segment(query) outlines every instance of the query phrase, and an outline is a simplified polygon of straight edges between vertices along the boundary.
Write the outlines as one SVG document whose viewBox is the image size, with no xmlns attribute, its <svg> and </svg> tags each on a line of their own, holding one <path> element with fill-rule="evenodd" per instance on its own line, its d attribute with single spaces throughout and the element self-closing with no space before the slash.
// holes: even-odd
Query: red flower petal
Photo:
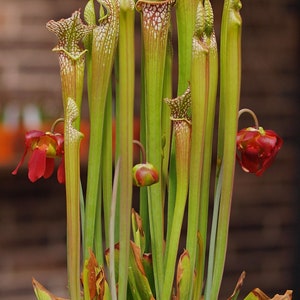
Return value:
<svg viewBox="0 0 300 300">
<path fill-rule="evenodd" d="M 55 164 L 54 158 L 50 158 L 46 157 L 46 166 L 45 171 L 43 175 L 44 178 L 46 179 L 50 177 L 53 173 L 54 172 Z"/>
<path fill-rule="evenodd" d="M 34 182 L 40 178 L 45 174 L 46 166 L 46 155 L 45 151 L 42 151 L 37 148 L 33 152 L 28 163 L 28 176 L 31 182 Z"/>
<path fill-rule="evenodd" d="M 35 130 L 30 130 L 32 131 L 28 131 L 25 135 L 25 141 L 26 147 L 31 147 L 32 144 L 35 140 L 38 141 L 40 137 L 44 135 L 45 133 L 43 131 Z"/>
<path fill-rule="evenodd" d="M 56 141 L 57 145 L 56 150 L 56 155 L 58 156 L 62 156 L 64 153 L 64 136 L 62 134 L 56 133 L 54 137 Z"/>
<path fill-rule="evenodd" d="M 57 179 L 59 183 L 64 184 L 65 182 L 65 169 L 64 158 L 62 158 L 61 163 L 59 165 L 57 172 Z"/>
<path fill-rule="evenodd" d="M 16 175 L 20 167 L 23 163 L 26 155 L 28 151 L 28 148 L 26 147 L 22 157 L 16 168 L 12 172 L 13 175 Z"/>
</svg>

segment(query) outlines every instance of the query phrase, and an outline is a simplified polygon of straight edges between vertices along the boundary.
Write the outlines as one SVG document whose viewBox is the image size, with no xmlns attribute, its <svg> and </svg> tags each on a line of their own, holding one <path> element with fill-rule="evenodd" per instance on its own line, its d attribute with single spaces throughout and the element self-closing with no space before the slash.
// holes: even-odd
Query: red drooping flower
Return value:
<svg viewBox="0 0 300 300">
<path fill-rule="evenodd" d="M 262 175 L 265 170 L 271 165 L 282 145 L 283 141 L 274 131 L 270 130 L 265 130 L 261 127 L 257 128 L 252 127 L 248 127 L 239 131 L 237 135 L 237 159 L 243 170 L 247 172 L 254 173 L 258 176 Z"/>
<path fill-rule="evenodd" d="M 28 163 L 28 177 L 32 183 L 34 182 L 41 178 L 41 177 L 48 178 L 53 174 L 55 165 L 54 158 L 61 158 L 61 161 L 57 171 L 57 178 L 59 183 L 65 183 L 64 156 L 64 137 L 62 134 L 58 133 L 45 132 L 37 130 L 32 130 L 27 132 L 25 136 L 25 150 L 23 155 L 19 163 L 16 168 L 11 174 L 16 175 L 20 167 L 23 163 L 26 155 L 29 150 L 31 152 L 31 156 Z"/>
</svg>

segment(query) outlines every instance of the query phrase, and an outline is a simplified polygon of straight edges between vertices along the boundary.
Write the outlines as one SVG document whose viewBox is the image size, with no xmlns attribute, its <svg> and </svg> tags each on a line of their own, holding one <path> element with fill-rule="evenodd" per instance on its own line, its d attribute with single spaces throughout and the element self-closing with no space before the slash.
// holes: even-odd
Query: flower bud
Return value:
<svg viewBox="0 0 300 300">
<path fill-rule="evenodd" d="M 132 171 L 133 177 L 133 184 L 138 187 L 143 186 L 149 186 L 159 181 L 159 175 L 157 170 L 152 164 L 148 163 L 141 163 L 134 166 Z"/>
<path fill-rule="evenodd" d="M 282 145 L 283 141 L 274 131 L 270 130 L 265 130 L 261 127 L 257 128 L 252 127 L 248 127 L 239 131 L 237 135 L 237 159 L 243 170 L 247 172 L 254 173 L 258 176 L 262 175 L 265 170 L 271 165 Z"/>
</svg>

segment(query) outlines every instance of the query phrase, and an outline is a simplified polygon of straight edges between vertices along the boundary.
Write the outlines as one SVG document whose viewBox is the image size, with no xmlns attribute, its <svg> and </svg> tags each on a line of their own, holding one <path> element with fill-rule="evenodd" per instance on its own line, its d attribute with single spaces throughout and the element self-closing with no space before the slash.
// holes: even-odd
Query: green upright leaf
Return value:
<svg viewBox="0 0 300 300">
<path fill-rule="evenodd" d="M 119 29 L 119 10 L 118 1 L 104 0 L 100 4 L 100 14 L 99 25 L 94 27 L 91 42 L 88 46 L 89 52 L 89 60 L 93 62 L 88 64 L 88 91 L 90 118 L 90 143 L 88 165 L 86 201 L 85 231 L 83 245 L 84 243 L 84 259 L 88 257 L 89 249 L 93 249 L 97 256 L 98 263 L 102 265 L 103 259 L 101 254 L 103 251 L 101 243 L 96 245 L 94 243 L 96 216 L 96 211 L 101 209 L 101 203 L 98 202 L 101 198 L 102 194 L 99 188 L 101 169 L 103 134 L 105 107 L 115 53 Z M 94 13 L 86 13 L 87 17 Z M 88 21 L 93 23 L 93 19 Z"/>
<path fill-rule="evenodd" d="M 157 167 L 159 171 L 159 176 L 161 179 L 162 155 L 162 122 L 161 118 L 163 94 L 164 72 L 168 35 L 171 14 L 170 13 L 174 0 L 156 1 L 151 1 L 139 0 L 136 4 L 136 8 L 141 14 L 142 31 L 143 39 L 143 83 L 145 104 L 146 144 L 147 161 Z M 156 297 L 160 299 L 164 275 L 163 266 L 163 210 L 161 198 L 162 196 L 162 183 L 160 182 L 147 188 L 148 192 L 149 221 L 150 227 L 155 282 L 157 293 Z"/>
</svg>

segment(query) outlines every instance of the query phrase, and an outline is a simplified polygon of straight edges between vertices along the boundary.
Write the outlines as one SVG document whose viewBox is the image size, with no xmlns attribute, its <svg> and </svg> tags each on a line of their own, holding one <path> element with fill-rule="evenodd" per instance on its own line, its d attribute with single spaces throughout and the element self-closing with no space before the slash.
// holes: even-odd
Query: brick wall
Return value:
<svg viewBox="0 0 300 300">
<path fill-rule="evenodd" d="M 275 164 L 260 178 L 246 174 L 237 169 L 232 211 L 231 232 L 228 247 L 228 255 L 223 290 L 224 295 L 229 295 L 241 270 L 247 270 L 244 292 L 258 286 L 270 294 L 289 288 L 298 288 L 295 282 L 297 231 L 299 220 L 297 169 L 298 138 L 299 86 L 299 6 L 297 0 L 253 0 L 243 2 L 243 69 L 241 107 L 248 107 L 256 110 L 262 126 L 274 129 L 284 138 L 284 145 Z M 35 276 L 54 291 L 61 292 L 65 287 L 65 254 L 64 193 L 62 189 L 57 190 L 55 181 L 37 183 L 33 185 L 26 182 L 26 173 L 21 173 L 17 178 L 9 176 L 10 166 L 0 168 L 0 298 L 22 300 L 33 299 L 33 294 L 30 286 L 31 276 Z M 61 115 L 60 84 L 58 70 L 57 55 L 50 51 L 56 43 L 56 37 L 45 29 L 45 24 L 48 20 L 71 16 L 71 12 L 84 5 L 82 0 L 63 1 L 53 0 L 12 0 L 1 1 L 0 22 L 0 116 L 9 103 L 24 109 L 28 103 L 37 105 L 45 117 L 54 118 Z M 212 1 L 215 8 L 216 19 L 220 19 L 221 9 L 219 1 Z M 250 125 L 250 119 L 244 117 L 240 127 Z"/>
</svg>

